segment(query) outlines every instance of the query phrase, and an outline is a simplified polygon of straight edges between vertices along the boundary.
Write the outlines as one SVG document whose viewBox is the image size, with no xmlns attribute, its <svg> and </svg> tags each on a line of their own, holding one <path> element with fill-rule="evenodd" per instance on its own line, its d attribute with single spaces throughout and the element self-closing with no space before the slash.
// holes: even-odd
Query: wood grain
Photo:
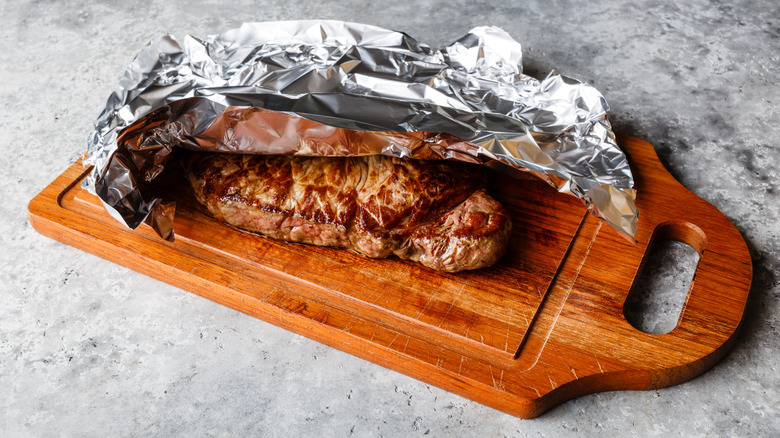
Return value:
<svg viewBox="0 0 780 438">
<path fill-rule="evenodd" d="M 29 220 L 40 233 L 313 339 L 516 416 L 531 418 L 566 400 L 597 391 L 656 388 L 684 382 L 704 372 L 726 353 L 742 318 L 752 275 L 750 255 L 739 232 L 719 211 L 681 186 L 662 166 L 649 143 L 624 136 L 618 140 L 628 155 L 635 175 L 640 219 L 635 245 L 591 215 L 578 200 L 559 194 L 539 180 L 495 174 L 491 181 L 492 194 L 509 208 L 515 226 L 509 252 L 496 266 L 474 272 L 444 274 L 398 259 L 373 260 L 344 250 L 278 242 L 231 228 L 214 220 L 197 205 L 178 174 L 163 175 L 177 203 L 175 242 L 163 241 L 146 226 L 131 232 L 110 217 L 95 197 L 79 188 L 84 172 L 80 163 L 75 163 L 29 203 Z M 645 334 L 631 326 L 623 316 L 623 306 L 652 243 L 665 238 L 686 242 L 698 251 L 701 259 L 676 328 L 664 335 Z"/>
</svg>

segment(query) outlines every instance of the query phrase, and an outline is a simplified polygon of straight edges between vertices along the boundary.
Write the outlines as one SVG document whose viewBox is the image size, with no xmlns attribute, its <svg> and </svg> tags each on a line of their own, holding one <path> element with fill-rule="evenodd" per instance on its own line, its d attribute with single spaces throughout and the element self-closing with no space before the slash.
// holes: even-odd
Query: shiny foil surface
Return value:
<svg viewBox="0 0 780 438">
<path fill-rule="evenodd" d="M 529 172 L 543 179 L 560 191 L 580 198 L 595 214 L 629 237 L 635 235 L 637 219 L 632 175 L 626 157 L 617 146 L 607 116 L 608 104 L 594 87 L 553 72 L 541 81 L 523 74 L 521 46 L 499 27 L 478 27 L 444 49 L 434 50 L 403 33 L 367 25 L 335 21 L 309 20 L 253 23 L 202 40 L 188 35 L 181 43 L 168 34 L 148 44 L 131 63 L 98 118 L 88 143 L 85 165 L 95 166 L 83 186 L 100 197 L 109 213 L 132 228 L 146 221 L 164 238 L 173 240 L 174 203 L 150 194 L 155 178 L 175 156 L 175 147 L 238 153 L 340 156 L 378 154 L 427 159 L 452 159 Z"/>
</svg>

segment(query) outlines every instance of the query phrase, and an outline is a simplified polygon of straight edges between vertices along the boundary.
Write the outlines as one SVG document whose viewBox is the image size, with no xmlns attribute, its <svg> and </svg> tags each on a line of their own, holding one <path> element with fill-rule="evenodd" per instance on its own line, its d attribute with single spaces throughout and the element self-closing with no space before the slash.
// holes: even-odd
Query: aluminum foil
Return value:
<svg viewBox="0 0 780 438">
<path fill-rule="evenodd" d="M 553 72 L 541 81 L 523 74 L 521 46 L 499 27 L 478 27 L 444 49 L 434 50 L 403 33 L 367 25 L 335 21 L 310 20 L 253 23 L 202 40 L 188 35 L 181 43 L 168 34 L 148 44 L 130 64 L 97 120 L 89 140 L 85 165 L 95 166 L 83 185 L 101 198 L 109 213 L 132 228 L 146 221 L 165 239 L 173 239 L 173 203 L 165 200 L 154 180 L 174 156 L 176 147 L 240 153 L 344 156 L 363 154 L 384 154 L 404 157 L 452 159 L 535 174 L 560 191 L 580 198 L 592 212 L 628 236 L 635 236 L 637 219 L 632 175 L 624 153 L 618 148 L 607 116 L 608 104 L 594 87 Z"/>
</svg>

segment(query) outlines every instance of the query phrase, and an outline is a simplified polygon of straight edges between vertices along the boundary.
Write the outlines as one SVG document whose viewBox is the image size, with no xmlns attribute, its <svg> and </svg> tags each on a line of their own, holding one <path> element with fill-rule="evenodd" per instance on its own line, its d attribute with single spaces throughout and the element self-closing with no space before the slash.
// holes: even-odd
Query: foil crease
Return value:
<svg viewBox="0 0 780 438">
<path fill-rule="evenodd" d="M 498 27 L 478 27 L 444 49 L 434 50 L 403 33 L 362 24 L 323 20 L 247 23 L 236 29 L 203 39 L 187 35 L 181 43 L 169 34 L 149 43 L 130 64 L 97 120 L 89 139 L 84 164 L 95 166 L 82 185 L 99 196 L 109 213 L 132 228 L 147 222 L 164 238 L 172 240 L 174 203 L 155 195 L 154 180 L 174 156 L 176 147 L 239 153 L 339 156 L 377 154 L 429 159 L 452 159 L 533 173 L 560 191 L 580 198 L 592 212 L 631 238 L 636 234 L 637 214 L 632 174 L 625 156 L 617 145 L 607 116 L 608 104 L 594 87 L 553 71 L 542 81 L 523 74 L 521 45 Z"/>
</svg>

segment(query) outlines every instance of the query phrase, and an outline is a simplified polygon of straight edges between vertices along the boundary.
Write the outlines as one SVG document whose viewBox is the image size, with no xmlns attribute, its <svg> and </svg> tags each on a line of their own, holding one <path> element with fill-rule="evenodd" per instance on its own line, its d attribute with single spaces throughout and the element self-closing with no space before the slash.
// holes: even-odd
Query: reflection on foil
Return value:
<svg viewBox="0 0 780 438">
<path fill-rule="evenodd" d="M 133 228 L 146 221 L 164 238 L 172 239 L 173 203 L 150 195 L 147 189 L 179 147 L 240 153 L 344 156 L 366 154 L 383 154 L 416 158 L 464 160 L 490 166 L 498 162 L 542 178 L 561 192 L 581 198 L 591 211 L 630 237 L 636 233 L 637 215 L 632 175 L 626 157 L 617 146 L 606 114 L 608 107 L 602 95 L 593 87 L 553 72 L 541 81 L 522 74 L 521 46 L 498 27 L 478 27 L 448 47 L 435 51 L 403 33 L 355 23 L 313 20 L 303 21 L 252 23 L 203 40 L 187 35 L 182 43 L 167 35 L 149 44 L 133 60 L 98 118 L 88 144 L 86 163 L 95 166 L 83 186 L 99 196 L 111 214 Z"/>
</svg>

